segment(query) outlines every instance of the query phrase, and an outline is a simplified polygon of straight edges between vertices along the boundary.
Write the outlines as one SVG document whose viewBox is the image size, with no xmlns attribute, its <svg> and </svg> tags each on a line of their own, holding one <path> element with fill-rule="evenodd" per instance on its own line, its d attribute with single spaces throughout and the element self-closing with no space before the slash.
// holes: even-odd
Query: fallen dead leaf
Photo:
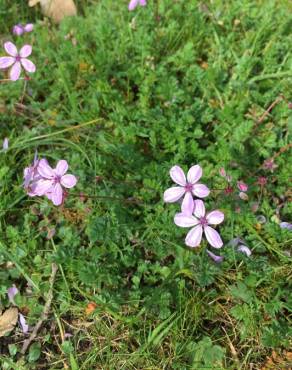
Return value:
<svg viewBox="0 0 292 370">
<path fill-rule="evenodd" d="M 13 330 L 17 322 L 18 318 L 18 309 L 14 307 L 7 309 L 0 317 L 0 337 L 2 337 Z"/>
<path fill-rule="evenodd" d="M 89 302 L 87 305 L 86 309 L 85 310 L 86 315 L 90 315 L 95 310 L 97 306 L 97 304 L 93 302 Z"/>
</svg>

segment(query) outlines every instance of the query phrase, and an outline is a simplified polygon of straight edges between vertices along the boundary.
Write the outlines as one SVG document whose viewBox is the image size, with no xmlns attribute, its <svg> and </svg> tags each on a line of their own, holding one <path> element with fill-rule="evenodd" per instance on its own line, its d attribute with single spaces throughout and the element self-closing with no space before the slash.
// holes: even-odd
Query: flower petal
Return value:
<svg viewBox="0 0 292 370">
<path fill-rule="evenodd" d="M 19 25 L 15 25 L 12 30 L 12 33 L 15 35 L 19 36 L 23 34 L 24 32 L 24 27 L 23 29 L 22 25 L 18 24 Z"/>
<path fill-rule="evenodd" d="M 30 32 L 33 31 L 34 25 L 30 23 L 28 25 L 27 23 L 24 27 L 24 31 L 26 32 Z"/>
<path fill-rule="evenodd" d="M 192 247 L 197 247 L 199 246 L 201 242 L 203 229 L 201 225 L 197 225 L 189 231 L 185 239 L 185 242 L 187 246 Z"/>
<path fill-rule="evenodd" d="M 250 249 L 246 246 L 245 245 L 241 245 L 236 249 L 240 252 L 245 253 L 247 257 L 250 257 L 252 253 Z"/>
<path fill-rule="evenodd" d="M 220 248 L 224 245 L 223 244 L 222 240 L 218 232 L 212 228 L 208 226 L 206 226 L 205 228 L 204 226 L 204 231 L 209 244 L 215 248 Z"/>
<path fill-rule="evenodd" d="M 15 304 L 14 299 L 15 295 L 19 293 L 19 292 L 15 285 L 13 283 L 13 286 L 7 289 L 7 293 L 8 297 L 10 303 Z"/>
<path fill-rule="evenodd" d="M 27 334 L 29 329 L 29 325 L 28 327 L 26 320 L 22 314 L 20 312 L 19 314 L 19 322 L 22 329 L 22 332 L 25 334 Z"/>
<path fill-rule="evenodd" d="M 292 224 L 287 222 L 282 222 L 278 225 L 280 225 L 280 228 L 285 229 L 287 229 L 291 231 L 292 229 Z"/>
<path fill-rule="evenodd" d="M 19 54 L 19 56 L 22 58 L 27 58 L 30 54 L 31 56 L 32 50 L 32 46 L 30 45 L 25 45 L 20 49 Z"/>
<path fill-rule="evenodd" d="M 15 45 L 11 42 L 5 42 L 4 44 L 4 48 L 7 53 L 13 57 L 16 57 L 18 55 L 18 51 Z"/>
<path fill-rule="evenodd" d="M 15 62 L 15 58 L 13 57 L 1 57 L 0 60 L 0 69 L 4 69 L 9 67 Z"/>
<path fill-rule="evenodd" d="M 36 71 L 36 67 L 34 63 L 29 60 L 25 58 L 22 58 L 21 61 L 21 63 L 23 67 L 26 71 L 30 73 L 34 73 Z"/>
<path fill-rule="evenodd" d="M 238 181 L 237 184 L 238 189 L 242 192 L 246 192 L 248 189 L 248 185 L 241 181 Z"/>
<path fill-rule="evenodd" d="M 205 206 L 203 201 L 199 199 L 196 199 L 194 203 L 194 215 L 198 218 L 204 217 L 205 215 Z"/>
<path fill-rule="evenodd" d="M 174 218 L 174 222 L 177 226 L 182 227 L 192 227 L 198 224 L 199 221 L 193 216 L 187 215 L 183 213 L 177 213 Z"/>
<path fill-rule="evenodd" d="M 12 67 L 10 71 L 10 79 L 13 81 L 15 81 L 19 79 L 21 72 L 21 63 L 19 62 L 15 62 L 15 63 Z"/>
<path fill-rule="evenodd" d="M 44 195 L 52 189 L 53 185 L 53 181 L 49 179 L 39 179 L 31 188 L 31 193 L 39 196 L 43 196 Z"/>
<path fill-rule="evenodd" d="M 182 187 L 174 187 L 167 189 L 164 193 L 164 202 L 168 203 L 172 203 L 177 201 L 178 200 L 184 195 L 185 191 L 186 190 Z"/>
<path fill-rule="evenodd" d="M 61 160 L 59 161 L 58 161 L 57 165 L 54 171 L 55 171 L 55 173 L 59 176 L 63 176 L 68 170 L 68 164 L 66 160 Z"/>
<path fill-rule="evenodd" d="M 139 2 L 139 0 L 131 0 L 128 6 L 128 10 L 130 11 L 134 10 L 137 6 Z"/>
<path fill-rule="evenodd" d="M 51 199 L 54 205 L 58 206 L 62 204 L 63 200 L 63 190 L 60 184 L 58 183 L 57 183 L 51 193 Z"/>
<path fill-rule="evenodd" d="M 39 174 L 43 177 L 47 179 L 51 179 L 54 178 L 55 174 L 53 170 L 50 166 L 46 160 L 40 160 L 40 161 L 37 168 Z"/>
<path fill-rule="evenodd" d="M 185 186 L 186 184 L 186 179 L 185 175 L 183 171 L 180 167 L 176 165 L 177 166 L 173 166 L 170 170 L 170 175 L 173 181 L 178 184 L 182 186 Z"/>
<path fill-rule="evenodd" d="M 147 1 L 145 0 L 140 0 L 140 6 L 146 6 L 147 5 Z"/>
<path fill-rule="evenodd" d="M 192 215 L 192 214 L 194 210 L 194 202 L 192 194 L 190 192 L 186 192 L 182 203 L 181 208 L 182 213 L 186 214 L 187 215 Z"/>
<path fill-rule="evenodd" d="M 203 198 L 208 196 L 210 192 L 209 188 L 207 186 L 203 184 L 194 184 L 193 187 L 192 191 L 194 195 L 198 197 Z"/>
<path fill-rule="evenodd" d="M 65 187 L 67 188 L 71 188 L 75 186 L 77 182 L 77 180 L 75 176 L 73 175 L 68 174 L 63 176 L 62 176 L 61 180 L 61 184 Z"/>
<path fill-rule="evenodd" d="M 208 222 L 208 224 L 215 225 L 222 223 L 224 219 L 224 213 L 218 210 L 215 210 L 207 214 L 206 218 Z"/>
<path fill-rule="evenodd" d="M 206 251 L 209 256 L 217 263 L 219 263 L 223 261 L 224 257 L 222 256 L 218 256 L 213 253 L 207 249 Z"/>
<path fill-rule="evenodd" d="M 189 170 L 187 174 L 187 181 L 192 184 L 195 184 L 202 176 L 202 168 L 198 165 L 193 165 Z"/>
</svg>

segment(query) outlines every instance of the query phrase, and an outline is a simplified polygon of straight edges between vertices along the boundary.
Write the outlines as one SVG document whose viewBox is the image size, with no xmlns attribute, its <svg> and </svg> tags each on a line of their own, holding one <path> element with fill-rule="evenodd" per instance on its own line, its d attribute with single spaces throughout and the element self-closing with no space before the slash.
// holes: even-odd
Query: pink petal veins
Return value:
<svg viewBox="0 0 292 370">
<path fill-rule="evenodd" d="M 208 196 L 210 192 L 209 188 L 206 185 L 202 184 L 194 184 L 193 187 L 192 191 L 194 195 L 200 198 L 204 198 Z"/>
<path fill-rule="evenodd" d="M 57 206 L 61 205 L 63 201 L 63 191 L 61 185 L 58 183 L 57 183 L 52 191 L 51 195 L 53 204 Z"/>
<path fill-rule="evenodd" d="M 208 224 L 215 225 L 222 223 L 224 219 L 224 213 L 218 210 L 215 210 L 207 214 L 206 218 L 208 222 Z"/>
<path fill-rule="evenodd" d="M 26 71 L 30 73 L 34 73 L 36 71 L 36 67 L 34 63 L 29 60 L 25 58 L 22 58 L 21 61 L 21 63 L 23 67 Z"/>
<path fill-rule="evenodd" d="M 189 231 L 185 239 L 185 242 L 187 246 L 192 247 L 197 247 L 199 246 L 201 242 L 203 229 L 201 225 L 197 225 Z"/>
<path fill-rule="evenodd" d="M 30 45 L 25 45 L 20 49 L 19 56 L 22 58 L 26 58 L 31 54 L 32 50 L 32 46 Z"/>
<path fill-rule="evenodd" d="M 54 178 L 55 174 L 53 170 L 50 166 L 46 160 L 41 160 L 39 163 L 38 167 L 37 169 L 39 174 L 43 177 L 47 179 L 51 179 Z"/>
<path fill-rule="evenodd" d="M 5 42 L 4 44 L 4 48 L 5 50 L 10 56 L 15 57 L 18 55 L 18 51 L 15 45 L 11 42 Z"/>
<path fill-rule="evenodd" d="M 15 62 L 15 58 L 13 57 L 1 57 L 0 60 L 0 69 L 5 69 L 9 67 Z"/>
<path fill-rule="evenodd" d="M 224 245 L 223 244 L 222 240 L 218 232 L 214 229 L 208 226 L 207 226 L 203 228 L 205 229 L 204 230 L 208 243 L 215 248 L 220 248 Z"/>
<path fill-rule="evenodd" d="M 9 74 L 10 75 L 10 79 L 13 81 L 17 81 L 19 79 L 21 72 L 21 63 L 19 62 L 15 62 L 15 63 L 12 67 Z"/>
<path fill-rule="evenodd" d="M 183 171 L 180 167 L 176 165 L 177 166 L 173 166 L 170 170 L 170 175 L 173 181 L 177 184 L 182 185 L 180 186 L 185 186 L 186 184 L 186 179 L 185 175 Z"/>
<path fill-rule="evenodd" d="M 194 215 L 199 219 L 205 216 L 205 206 L 203 201 L 199 199 L 196 199 L 194 203 Z"/>
<path fill-rule="evenodd" d="M 32 188 L 33 192 L 33 194 L 40 196 L 42 196 L 44 195 L 52 189 L 53 185 L 53 181 L 49 179 L 41 179 L 37 181 Z"/>
<path fill-rule="evenodd" d="M 172 203 L 177 201 L 178 200 L 184 195 L 185 191 L 186 190 L 182 187 L 174 187 L 167 189 L 164 193 L 164 202 L 168 203 Z"/>
<path fill-rule="evenodd" d="M 193 165 L 189 170 L 187 174 L 187 181 L 192 184 L 195 184 L 202 176 L 202 168 L 198 165 Z"/>
<path fill-rule="evenodd" d="M 192 194 L 190 192 L 186 192 L 182 203 L 181 208 L 182 213 L 183 213 L 187 215 L 192 215 L 194 210 L 194 202 Z"/>
<path fill-rule="evenodd" d="M 184 213 L 177 213 L 174 218 L 174 222 L 177 226 L 182 227 L 187 227 L 185 228 L 192 227 L 198 224 L 199 222 L 195 217 L 183 214 Z"/>
<path fill-rule="evenodd" d="M 68 170 L 68 164 L 66 160 L 60 160 L 60 162 L 59 160 L 55 169 L 55 173 L 59 176 L 63 176 Z"/>
</svg>

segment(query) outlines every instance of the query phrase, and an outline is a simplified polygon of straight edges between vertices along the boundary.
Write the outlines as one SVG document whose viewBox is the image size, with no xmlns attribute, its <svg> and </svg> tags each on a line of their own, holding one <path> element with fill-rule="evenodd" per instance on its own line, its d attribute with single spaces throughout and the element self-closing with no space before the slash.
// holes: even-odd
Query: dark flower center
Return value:
<svg viewBox="0 0 292 370">
<path fill-rule="evenodd" d="M 207 226 L 208 225 L 208 221 L 207 221 L 206 217 L 201 217 L 199 220 L 200 224 L 203 226 Z"/>
<path fill-rule="evenodd" d="M 18 54 L 15 58 L 16 63 L 17 62 L 20 62 L 21 60 L 21 58 Z"/>
<path fill-rule="evenodd" d="M 188 183 L 185 185 L 185 190 L 191 192 L 193 189 L 193 185 Z"/>
</svg>

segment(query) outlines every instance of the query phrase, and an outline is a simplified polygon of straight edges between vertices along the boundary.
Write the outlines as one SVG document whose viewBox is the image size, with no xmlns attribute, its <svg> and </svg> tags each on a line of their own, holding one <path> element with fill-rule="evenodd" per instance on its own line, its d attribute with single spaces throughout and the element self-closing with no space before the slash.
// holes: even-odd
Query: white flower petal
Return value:
<svg viewBox="0 0 292 370">
<path fill-rule="evenodd" d="M 193 165 L 189 170 L 187 174 L 187 179 L 188 183 L 195 184 L 202 176 L 202 168 L 198 165 Z"/>
<path fill-rule="evenodd" d="M 208 196 L 210 192 L 209 188 L 206 185 L 202 184 L 194 184 L 193 187 L 192 191 L 194 195 L 200 198 L 204 198 Z"/>
<path fill-rule="evenodd" d="M 174 222 L 177 226 L 182 227 L 187 227 L 185 228 L 192 227 L 198 224 L 199 221 L 193 216 L 188 215 L 181 213 L 177 213 L 174 218 Z"/>
<path fill-rule="evenodd" d="M 31 45 L 24 45 L 20 50 L 19 54 L 21 58 L 26 58 L 31 54 L 32 50 L 32 49 Z"/>
<path fill-rule="evenodd" d="M 205 206 L 203 201 L 199 199 L 196 199 L 194 203 L 194 215 L 199 219 L 205 216 Z"/>
<path fill-rule="evenodd" d="M 215 248 L 220 248 L 224 245 L 223 244 L 222 240 L 218 232 L 214 229 L 208 226 L 207 225 L 204 229 L 205 235 L 209 244 Z"/>
<path fill-rule="evenodd" d="M 182 213 L 183 213 L 187 215 L 192 215 L 194 210 L 194 202 L 192 194 L 190 192 L 186 192 L 182 203 L 181 208 Z"/>
<path fill-rule="evenodd" d="M 5 42 L 4 44 L 4 48 L 5 50 L 10 56 L 15 57 L 18 55 L 18 51 L 15 45 L 11 42 Z"/>
<path fill-rule="evenodd" d="M 28 59 L 24 58 L 22 58 L 21 61 L 21 63 L 23 67 L 26 71 L 30 73 L 34 73 L 36 71 L 36 67 L 35 64 Z"/>
<path fill-rule="evenodd" d="M 15 58 L 13 57 L 1 57 L 0 60 L 0 69 L 5 69 L 9 67 L 15 62 Z"/>
<path fill-rule="evenodd" d="M 178 184 L 182 186 L 185 186 L 186 184 L 186 179 L 185 175 L 183 171 L 180 167 L 176 165 L 177 166 L 173 166 L 170 170 L 170 175 L 173 181 Z"/>
<path fill-rule="evenodd" d="M 202 237 L 202 234 L 203 230 L 201 225 L 197 225 L 189 231 L 185 239 L 185 242 L 187 246 L 192 247 L 197 247 L 200 245 Z"/>
<path fill-rule="evenodd" d="M 168 203 L 172 203 L 177 201 L 178 200 L 184 195 L 185 191 L 186 190 L 182 187 L 174 187 L 167 189 L 164 193 L 164 202 Z"/>
<path fill-rule="evenodd" d="M 208 224 L 215 225 L 222 223 L 224 219 L 224 213 L 218 210 L 215 210 L 207 214 L 206 218 L 208 222 Z"/>
</svg>

